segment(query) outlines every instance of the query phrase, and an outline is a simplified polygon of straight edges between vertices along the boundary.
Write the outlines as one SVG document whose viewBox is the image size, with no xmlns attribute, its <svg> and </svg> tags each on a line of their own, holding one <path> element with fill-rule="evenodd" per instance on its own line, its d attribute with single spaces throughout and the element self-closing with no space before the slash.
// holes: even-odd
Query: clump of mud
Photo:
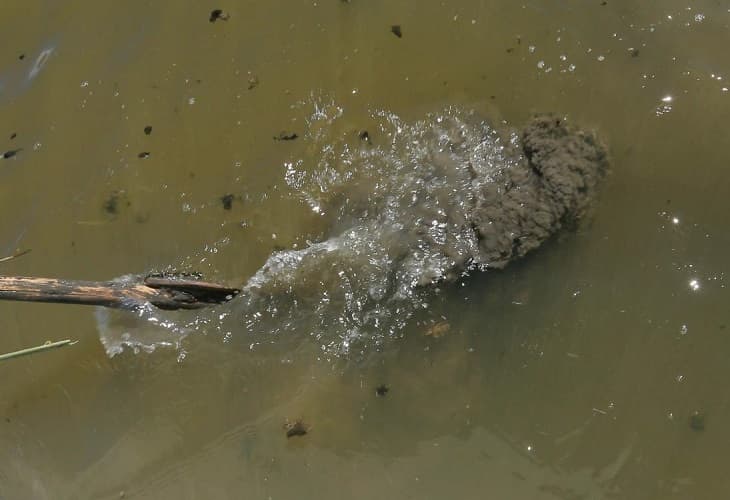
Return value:
<svg viewBox="0 0 730 500">
<path fill-rule="evenodd" d="M 534 117 L 520 133 L 498 130 L 472 111 L 451 107 L 415 122 L 406 122 L 390 112 L 374 113 L 379 128 L 369 131 L 367 140 L 338 125 L 344 112 L 333 104 L 316 106 L 302 140 L 308 142 L 309 155 L 286 162 L 284 176 L 294 196 L 301 197 L 312 210 L 333 222 L 325 238 L 303 249 L 276 251 L 246 284 L 238 298 L 205 317 L 186 324 L 157 317 L 147 319 L 157 324 L 172 325 L 176 333 L 211 325 L 233 337 L 244 336 L 251 346 L 288 336 L 312 338 L 324 352 L 337 355 L 362 353 L 387 339 L 397 337 L 416 309 L 427 307 L 435 284 L 452 281 L 474 270 L 501 268 L 535 249 L 568 223 L 572 224 L 585 213 L 607 168 L 606 150 L 592 134 L 569 126 L 565 121 L 550 115 Z M 122 348 L 111 341 L 106 347 Z M 126 345 L 134 345 L 127 336 Z"/>
<path fill-rule="evenodd" d="M 491 181 L 481 186 L 473 212 L 465 215 L 472 220 L 480 241 L 479 263 L 492 267 L 499 268 L 535 249 L 567 223 L 573 224 L 582 217 L 595 194 L 597 185 L 607 170 L 607 155 L 605 149 L 594 135 L 570 127 L 562 120 L 549 114 L 533 118 L 521 134 L 522 159 L 517 165 L 504 171 L 501 179 Z"/>
</svg>

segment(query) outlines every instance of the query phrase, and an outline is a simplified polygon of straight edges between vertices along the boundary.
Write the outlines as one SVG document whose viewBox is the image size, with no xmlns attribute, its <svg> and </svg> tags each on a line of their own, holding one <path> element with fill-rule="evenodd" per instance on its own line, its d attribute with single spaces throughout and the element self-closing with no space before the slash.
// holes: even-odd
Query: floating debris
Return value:
<svg viewBox="0 0 730 500">
<path fill-rule="evenodd" d="M 248 90 L 251 90 L 255 88 L 259 85 L 259 80 L 257 76 L 253 75 L 251 75 L 248 79 Z"/>
<path fill-rule="evenodd" d="M 361 140 L 368 143 L 368 144 L 372 145 L 372 144 L 369 133 L 367 130 L 364 130 L 360 132 L 359 135 L 360 140 Z"/>
<path fill-rule="evenodd" d="M 400 25 L 392 25 L 391 28 L 391 32 L 396 36 L 399 38 L 402 38 L 402 30 Z"/>
<path fill-rule="evenodd" d="M 138 158 L 143 159 L 149 158 L 151 154 L 152 153 L 148 152 L 144 151 L 146 152 L 141 152 L 138 154 Z"/>
<path fill-rule="evenodd" d="M 52 349 L 76 344 L 79 341 L 67 339 L 55 342 L 48 341 L 39 346 L 24 349 L 0 355 L 0 361 L 1 361 L 35 353 Z"/>
<path fill-rule="evenodd" d="M 146 135 L 150 135 L 152 131 L 152 126 L 149 125 L 144 127 L 144 134 Z"/>
<path fill-rule="evenodd" d="M 221 9 L 215 9 L 211 11 L 209 19 L 210 22 L 213 23 L 219 20 L 223 21 L 227 21 L 230 17 L 228 13 L 225 12 Z"/>
<path fill-rule="evenodd" d="M 386 396 L 390 389 L 387 385 L 383 384 L 380 385 L 375 388 L 375 392 L 378 397 L 382 397 Z"/>
<path fill-rule="evenodd" d="M 234 195 L 232 194 L 226 194 L 220 197 L 220 199 L 225 210 L 231 210 L 234 199 Z"/>
<path fill-rule="evenodd" d="M 292 422 L 287 422 L 283 425 L 286 432 L 286 437 L 289 438 L 297 436 L 302 436 L 306 435 L 309 431 L 311 427 L 305 424 L 301 419 L 297 419 L 296 421 Z"/>
<path fill-rule="evenodd" d="M 30 252 L 32 250 L 28 249 L 23 249 L 25 250 L 18 250 L 12 254 L 11 255 L 0 258 L 0 263 L 10 261 L 22 256 Z"/>
<path fill-rule="evenodd" d="M 292 133 L 283 131 L 276 136 L 274 136 L 274 140 L 283 141 L 289 141 L 294 140 L 298 138 L 298 136 L 296 133 Z"/>
<path fill-rule="evenodd" d="M 13 150 L 9 150 L 3 153 L 2 156 L 3 159 L 8 159 L 18 155 L 16 154 L 23 150 L 21 149 L 17 149 Z"/>
</svg>

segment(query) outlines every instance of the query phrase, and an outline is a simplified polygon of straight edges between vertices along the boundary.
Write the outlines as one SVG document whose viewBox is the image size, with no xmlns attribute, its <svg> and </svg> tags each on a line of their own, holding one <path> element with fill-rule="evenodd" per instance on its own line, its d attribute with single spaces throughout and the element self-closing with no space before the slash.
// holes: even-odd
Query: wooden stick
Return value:
<svg viewBox="0 0 730 500">
<path fill-rule="evenodd" d="M 9 300 L 93 305 L 115 308 L 134 309 L 148 303 L 165 310 L 184 309 L 195 309 L 225 302 L 233 298 L 241 290 L 195 279 L 179 278 L 174 275 L 147 276 L 139 282 L 106 282 L 72 281 L 48 278 L 28 277 L 0 277 L 0 300 Z"/>
</svg>

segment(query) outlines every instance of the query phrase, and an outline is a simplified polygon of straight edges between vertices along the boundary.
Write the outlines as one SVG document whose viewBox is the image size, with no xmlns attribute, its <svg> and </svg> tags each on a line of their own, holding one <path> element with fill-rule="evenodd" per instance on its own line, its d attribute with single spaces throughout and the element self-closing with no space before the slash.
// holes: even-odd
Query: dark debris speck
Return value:
<svg viewBox="0 0 730 500">
<path fill-rule="evenodd" d="M 103 203 L 102 207 L 105 212 L 110 215 L 114 215 L 118 214 L 120 202 L 124 194 L 118 191 L 113 191 L 109 196 Z"/>
<path fill-rule="evenodd" d="M 11 140 L 15 139 L 17 136 L 17 132 L 16 134 L 15 132 L 11 134 L 10 139 Z"/>
<path fill-rule="evenodd" d="M 145 135 L 150 135 L 152 131 L 152 126 L 148 126 L 150 125 L 144 127 L 144 131 Z"/>
<path fill-rule="evenodd" d="M 631 48 L 629 52 L 631 57 L 634 58 L 639 56 L 640 54 L 640 50 L 637 48 Z"/>
<path fill-rule="evenodd" d="M 226 194 L 222 196 L 221 195 L 220 201 L 221 200 L 223 208 L 226 210 L 231 210 L 232 208 L 233 203 L 234 199 L 234 195 L 232 194 Z"/>
<path fill-rule="evenodd" d="M 143 159 L 149 158 L 151 154 L 152 153 L 148 152 L 144 151 L 146 152 L 141 152 L 138 154 L 138 158 Z"/>
<path fill-rule="evenodd" d="M 209 19 L 210 22 L 213 23 L 219 20 L 223 21 L 227 21 L 230 17 L 228 13 L 225 12 L 221 9 L 215 9 L 211 11 Z"/>
<path fill-rule="evenodd" d="M 25 58 L 25 54 L 20 54 L 18 57 L 19 60 L 24 60 Z"/>
<path fill-rule="evenodd" d="M 9 150 L 3 153 L 2 156 L 3 159 L 8 159 L 18 155 L 16 154 L 23 150 L 21 149 L 17 149 L 13 150 Z"/>
<path fill-rule="evenodd" d="M 384 397 L 389 391 L 390 389 L 387 385 L 383 384 L 377 386 L 375 390 L 376 395 L 380 397 Z"/>
<path fill-rule="evenodd" d="M 274 140 L 283 141 L 289 141 L 294 140 L 298 138 L 298 136 L 296 133 L 283 131 L 276 136 L 274 136 Z"/>
<path fill-rule="evenodd" d="M 392 25 L 391 27 L 391 31 L 396 37 L 401 38 L 402 38 L 403 34 L 402 33 L 402 29 L 400 25 Z"/>
<path fill-rule="evenodd" d="M 359 134 L 359 139 L 369 144 L 373 144 L 372 143 L 368 130 L 362 130 Z"/>
<path fill-rule="evenodd" d="M 297 420 L 292 423 L 287 423 L 285 426 L 286 433 L 286 437 L 289 438 L 297 436 L 303 436 L 307 434 L 309 430 L 308 426 L 301 420 Z"/>
</svg>

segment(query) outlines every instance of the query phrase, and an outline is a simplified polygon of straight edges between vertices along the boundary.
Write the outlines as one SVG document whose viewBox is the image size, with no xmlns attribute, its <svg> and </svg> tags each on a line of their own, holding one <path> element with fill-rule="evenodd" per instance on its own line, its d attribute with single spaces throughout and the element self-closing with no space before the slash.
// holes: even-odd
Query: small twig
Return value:
<svg viewBox="0 0 730 500">
<path fill-rule="evenodd" d="M 66 346 L 73 345 L 78 341 L 67 339 L 55 342 L 48 341 L 42 345 L 24 349 L 0 355 L 0 361 L 18 357 L 43 351 Z"/>
<path fill-rule="evenodd" d="M 168 275 L 152 275 L 132 281 L 99 282 L 64 280 L 52 278 L 0 276 L 0 300 L 9 300 L 93 305 L 126 309 L 134 309 L 149 304 L 163 310 L 188 309 L 195 309 L 227 302 L 235 297 L 241 290 L 181 275 L 170 274 Z"/>
<path fill-rule="evenodd" d="M 13 254 L 12 255 L 1 258 L 0 259 L 0 263 L 4 262 L 9 261 L 22 256 L 30 252 L 32 250 L 30 249 L 26 249 L 24 250 L 18 250 Z"/>
</svg>

